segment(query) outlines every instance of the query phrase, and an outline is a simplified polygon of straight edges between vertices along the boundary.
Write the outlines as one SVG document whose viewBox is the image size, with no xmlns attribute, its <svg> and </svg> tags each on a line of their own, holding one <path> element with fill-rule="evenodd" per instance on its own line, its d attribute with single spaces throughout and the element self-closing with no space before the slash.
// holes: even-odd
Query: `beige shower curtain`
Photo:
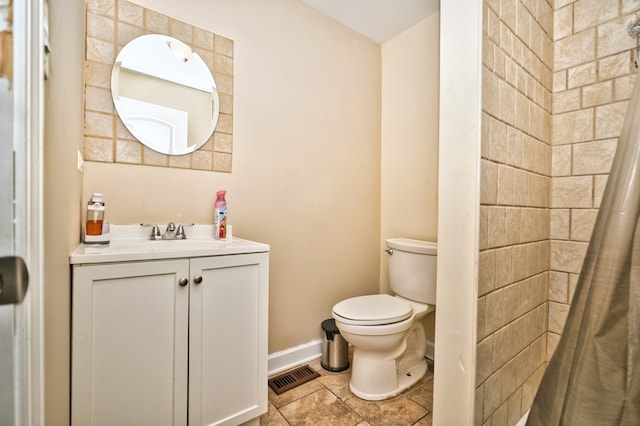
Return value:
<svg viewBox="0 0 640 426">
<path fill-rule="evenodd" d="M 527 425 L 606 426 L 621 425 L 640 426 L 640 231 L 637 226 L 640 215 L 640 81 L 636 81 L 623 127 L 613 164 L 562 336 L 540 385 L 528 418 Z"/>
</svg>

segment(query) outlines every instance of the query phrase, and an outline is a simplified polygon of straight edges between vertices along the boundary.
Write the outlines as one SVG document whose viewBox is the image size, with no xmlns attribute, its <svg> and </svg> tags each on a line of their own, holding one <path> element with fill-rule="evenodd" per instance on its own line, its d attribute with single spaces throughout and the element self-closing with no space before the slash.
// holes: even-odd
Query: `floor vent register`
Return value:
<svg viewBox="0 0 640 426">
<path fill-rule="evenodd" d="M 312 380 L 320 376 L 320 374 L 307 365 L 295 369 L 286 373 L 277 376 L 268 380 L 269 387 L 278 395 Z"/>
</svg>

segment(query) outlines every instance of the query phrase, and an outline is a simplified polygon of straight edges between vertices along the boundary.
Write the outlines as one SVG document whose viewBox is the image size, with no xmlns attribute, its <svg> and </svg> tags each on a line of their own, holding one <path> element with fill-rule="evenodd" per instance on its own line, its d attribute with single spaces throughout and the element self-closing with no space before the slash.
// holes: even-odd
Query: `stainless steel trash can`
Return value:
<svg viewBox="0 0 640 426">
<path fill-rule="evenodd" d="M 341 336 L 340 332 L 335 323 L 335 319 L 327 319 L 322 322 L 321 326 L 325 336 L 322 343 L 322 349 L 321 366 L 326 370 L 334 372 L 338 372 L 346 370 L 349 366 L 348 353 L 348 342 Z"/>
</svg>

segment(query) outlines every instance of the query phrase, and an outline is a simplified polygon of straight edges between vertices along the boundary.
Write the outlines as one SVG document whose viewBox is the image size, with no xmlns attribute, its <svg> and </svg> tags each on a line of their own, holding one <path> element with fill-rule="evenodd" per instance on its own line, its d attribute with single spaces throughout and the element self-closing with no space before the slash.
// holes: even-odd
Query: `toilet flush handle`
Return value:
<svg viewBox="0 0 640 426">
<path fill-rule="evenodd" d="M 393 255 L 394 253 L 393 249 L 389 248 L 384 250 L 386 251 L 385 252 L 389 254 L 389 255 Z"/>
</svg>

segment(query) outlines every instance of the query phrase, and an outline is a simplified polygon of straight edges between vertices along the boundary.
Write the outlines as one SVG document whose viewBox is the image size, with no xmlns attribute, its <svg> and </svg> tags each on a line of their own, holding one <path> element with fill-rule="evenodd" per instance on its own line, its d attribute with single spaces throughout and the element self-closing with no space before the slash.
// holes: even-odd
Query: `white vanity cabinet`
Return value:
<svg viewBox="0 0 640 426">
<path fill-rule="evenodd" d="M 268 251 L 253 253 L 117 262 L 72 263 L 72 426 L 101 425 L 237 425 L 255 418 L 267 411 Z"/>
</svg>

